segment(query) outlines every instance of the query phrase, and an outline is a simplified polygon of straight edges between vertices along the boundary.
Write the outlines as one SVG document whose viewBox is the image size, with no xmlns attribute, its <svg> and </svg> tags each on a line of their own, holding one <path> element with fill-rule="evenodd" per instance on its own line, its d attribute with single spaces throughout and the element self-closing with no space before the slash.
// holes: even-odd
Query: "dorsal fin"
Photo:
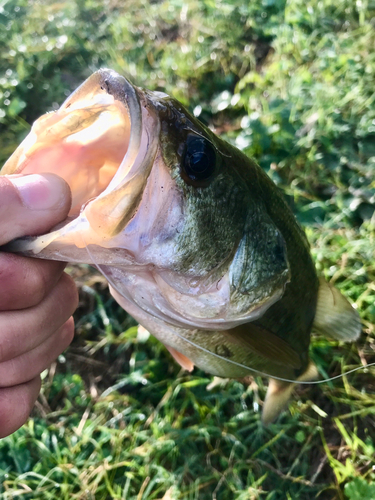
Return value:
<svg viewBox="0 0 375 500">
<path fill-rule="evenodd" d="M 347 342 L 356 340 L 359 336 L 361 332 L 361 324 L 359 314 L 351 305 L 348 301 L 340 292 L 340 291 L 323 279 L 320 279 L 320 285 L 318 293 L 318 297 L 316 313 L 313 326 L 313 330 L 335 339 Z"/>
<path fill-rule="evenodd" d="M 269 359 L 273 362 L 293 369 L 297 369 L 301 368 L 301 360 L 299 354 L 285 341 L 268 330 L 252 323 L 246 323 L 226 331 L 228 341 L 234 343 L 239 344 L 246 348 L 263 357 Z"/>
</svg>

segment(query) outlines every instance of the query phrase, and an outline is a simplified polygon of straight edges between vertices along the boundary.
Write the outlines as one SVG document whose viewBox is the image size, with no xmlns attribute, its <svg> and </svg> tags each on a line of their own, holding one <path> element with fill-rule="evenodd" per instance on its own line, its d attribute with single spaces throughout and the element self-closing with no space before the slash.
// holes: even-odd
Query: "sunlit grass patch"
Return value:
<svg viewBox="0 0 375 500">
<path fill-rule="evenodd" d="M 362 370 L 319 385 L 298 386 L 289 407 L 275 424 L 265 428 L 259 420 L 266 389 L 265 381 L 257 377 L 246 382 L 217 380 L 198 370 L 189 375 L 181 371 L 157 340 L 140 335 L 135 324 L 109 295 L 104 278 L 85 265 L 70 270 L 80 289 L 80 305 L 76 314 L 77 334 L 74 343 L 44 375 L 43 389 L 32 418 L 20 431 L 0 441 L 0 497 L 5 498 L 40 499 L 233 500 L 312 500 L 373 500 L 375 496 L 374 367 L 365 367 L 374 361 L 375 275 L 375 119 L 374 88 L 375 70 L 374 3 L 326 0 L 259 0 L 247 2 L 197 0 L 144 2 L 131 0 L 125 4 L 112 0 L 108 2 L 33 2 L 11 0 L 4 4 L 0 13 L 0 94 L 0 154 L 4 160 L 26 133 L 33 119 L 54 107 L 97 67 L 108 66 L 131 77 L 135 84 L 170 92 L 219 133 L 255 158 L 284 192 L 307 233 L 318 272 L 337 285 L 362 314 L 363 334 L 357 343 L 348 345 L 314 335 L 310 352 L 323 380 L 362 366 Z"/>
</svg>

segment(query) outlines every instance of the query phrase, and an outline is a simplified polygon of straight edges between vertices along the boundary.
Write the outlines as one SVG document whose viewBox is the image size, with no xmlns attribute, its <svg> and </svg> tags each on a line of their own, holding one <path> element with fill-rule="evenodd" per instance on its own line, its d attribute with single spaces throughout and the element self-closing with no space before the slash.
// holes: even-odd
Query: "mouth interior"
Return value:
<svg viewBox="0 0 375 500">
<path fill-rule="evenodd" d="M 72 191 L 72 206 L 68 217 L 76 217 L 80 212 L 83 205 L 103 192 L 112 180 L 125 156 L 129 146 L 131 122 L 129 116 L 123 104 L 99 88 L 95 95 L 90 94 L 89 99 L 74 100 L 70 105 L 69 98 L 57 112 L 44 115 L 35 122 L 29 135 L 25 140 L 21 151 L 14 160 L 18 163 L 15 173 L 21 173 L 26 174 L 47 172 L 54 173 L 65 179 Z"/>
</svg>

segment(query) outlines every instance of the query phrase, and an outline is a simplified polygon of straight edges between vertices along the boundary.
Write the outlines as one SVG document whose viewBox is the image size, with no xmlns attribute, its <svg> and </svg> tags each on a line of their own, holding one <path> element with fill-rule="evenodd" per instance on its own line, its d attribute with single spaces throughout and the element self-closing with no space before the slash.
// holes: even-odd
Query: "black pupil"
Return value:
<svg viewBox="0 0 375 500">
<path fill-rule="evenodd" d="M 202 137 L 194 136 L 189 136 L 187 139 L 185 154 L 183 160 L 183 167 L 189 178 L 195 181 L 205 180 L 209 178 L 214 171 L 216 158 L 215 151 L 213 147 L 208 140 Z"/>
</svg>

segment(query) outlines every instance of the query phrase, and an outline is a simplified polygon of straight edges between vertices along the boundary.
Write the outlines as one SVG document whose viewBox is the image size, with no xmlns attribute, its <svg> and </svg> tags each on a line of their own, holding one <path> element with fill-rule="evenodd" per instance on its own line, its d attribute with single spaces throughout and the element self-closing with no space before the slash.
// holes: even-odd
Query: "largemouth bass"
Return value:
<svg viewBox="0 0 375 500">
<path fill-rule="evenodd" d="M 92 75 L 66 100 L 58 111 L 43 116 L 34 123 L 30 133 L 3 167 L 1 175 L 52 172 L 64 178 L 71 187 L 73 200 L 68 219 L 49 233 L 12 242 L 10 249 L 34 257 L 95 265 L 107 278 L 112 294 L 118 303 L 164 344 L 179 363 L 189 371 L 195 365 L 216 376 L 240 378 L 259 372 L 271 378 L 263 408 L 263 421 L 267 423 L 273 420 L 287 403 L 295 383 L 316 378 L 316 369 L 309 359 L 310 334 L 313 329 L 337 339 L 351 341 L 357 338 L 361 329 L 358 314 L 338 290 L 318 278 L 306 238 L 278 189 L 258 165 L 234 147 L 219 138 L 195 118 L 177 101 L 165 94 L 138 88 L 112 70 L 102 69 Z"/>
</svg>

